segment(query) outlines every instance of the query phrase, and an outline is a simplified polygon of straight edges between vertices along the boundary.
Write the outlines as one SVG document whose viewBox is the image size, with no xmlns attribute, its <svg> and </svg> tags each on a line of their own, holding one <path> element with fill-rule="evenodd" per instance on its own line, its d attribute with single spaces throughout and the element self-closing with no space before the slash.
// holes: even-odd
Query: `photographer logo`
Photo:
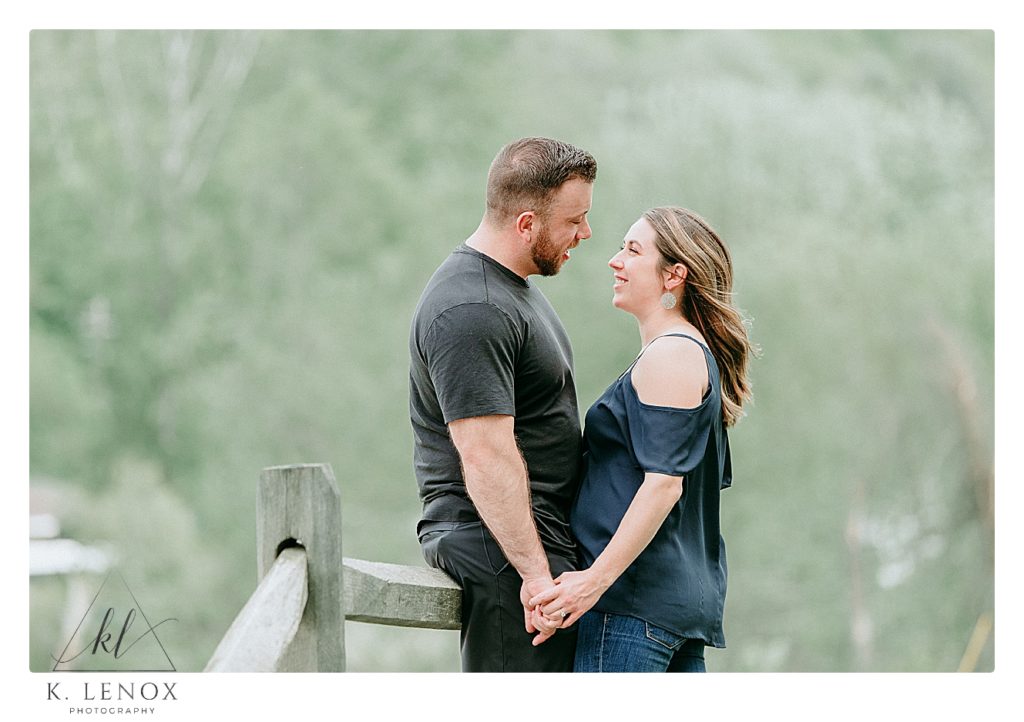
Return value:
<svg viewBox="0 0 1024 722">
<path fill-rule="evenodd" d="M 159 637 L 158 629 L 175 618 L 166 618 L 155 622 L 147 616 L 140 603 L 119 571 L 112 570 L 104 580 L 71 637 L 55 660 L 53 672 L 174 672 L 176 669 Z"/>
</svg>

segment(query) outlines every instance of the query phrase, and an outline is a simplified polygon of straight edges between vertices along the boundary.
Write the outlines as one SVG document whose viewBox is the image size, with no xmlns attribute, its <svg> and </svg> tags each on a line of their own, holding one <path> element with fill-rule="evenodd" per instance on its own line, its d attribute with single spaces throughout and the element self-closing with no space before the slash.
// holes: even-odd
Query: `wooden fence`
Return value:
<svg viewBox="0 0 1024 722">
<path fill-rule="evenodd" d="M 217 647 L 204 672 L 345 672 L 344 620 L 409 627 L 460 629 L 461 591 L 456 582 L 439 570 L 345 558 L 342 554 L 340 494 L 330 466 L 322 464 L 269 467 L 260 474 L 257 502 L 257 546 L 258 586 Z"/>
</svg>

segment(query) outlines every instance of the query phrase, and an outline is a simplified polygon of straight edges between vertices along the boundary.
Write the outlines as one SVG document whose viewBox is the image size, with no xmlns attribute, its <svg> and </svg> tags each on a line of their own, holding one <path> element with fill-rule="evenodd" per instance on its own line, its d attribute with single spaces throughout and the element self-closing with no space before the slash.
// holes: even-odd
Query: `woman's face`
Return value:
<svg viewBox="0 0 1024 722">
<path fill-rule="evenodd" d="M 653 228 L 645 219 L 641 218 L 633 224 L 625 235 L 621 250 L 610 259 L 608 264 L 613 272 L 613 306 L 636 315 L 642 315 L 659 305 L 661 296 L 665 291 L 663 280 L 665 273 L 661 268 L 662 258 L 656 246 L 656 234 Z"/>
</svg>

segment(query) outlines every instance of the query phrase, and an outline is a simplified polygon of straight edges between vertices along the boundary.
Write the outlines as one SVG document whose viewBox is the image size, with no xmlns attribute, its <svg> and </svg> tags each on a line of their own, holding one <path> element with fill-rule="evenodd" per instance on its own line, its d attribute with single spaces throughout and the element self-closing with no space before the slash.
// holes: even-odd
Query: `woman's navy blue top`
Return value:
<svg viewBox="0 0 1024 722">
<path fill-rule="evenodd" d="M 709 385 L 699 406 L 690 409 L 649 405 L 640 401 L 632 382 L 632 364 L 589 409 L 585 418 L 583 480 L 572 511 L 571 524 L 580 546 L 583 567 L 589 567 L 608 544 L 648 472 L 684 477 L 682 495 L 648 545 L 600 599 L 593 609 L 602 612 L 633 616 L 689 639 L 700 639 L 710 646 L 724 647 L 723 615 L 727 573 L 725 547 L 720 531 L 719 510 L 720 490 L 731 485 L 731 461 L 727 434 L 722 420 L 720 379 L 717 365 L 708 347 L 683 334 L 665 334 L 689 338 L 701 346 L 707 360 Z"/>
</svg>

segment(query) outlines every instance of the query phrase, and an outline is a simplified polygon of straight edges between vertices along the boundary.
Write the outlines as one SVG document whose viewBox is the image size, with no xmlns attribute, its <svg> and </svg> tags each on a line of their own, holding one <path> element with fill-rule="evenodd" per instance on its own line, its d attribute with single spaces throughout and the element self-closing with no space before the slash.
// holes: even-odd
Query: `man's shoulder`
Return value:
<svg viewBox="0 0 1024 722">
<path fill-rule="evenodd" d="M 421 316 L 418 322 L 420 330 L 419 335 L 426 347 L 438 344 L 447 345 L 451 344 L 462 345 L 467 349 L 478 343 L 489 343 L 494 340 L 502 338 L 512 342 L 522 339 L 523 334 L 522 325 L 516 315 L 491 302 L 479 300 L 448 304 L 429 316 Z"/>
<path fill-rule="evenodd" d="M 485 269 L 478 258 L 456 249 L 438 267 L 426 285 L 423 295 L 425 299 L 430 299 L 443 304 L 454 304 L 486 300 L 486 287 Z"/>
<path fill-rule="evenodd" d="M 422 294 L 416 313 L 417 323 L 429 325 L 439 316 L 450 312 L 476 315 L 494 313 L 516 319 L 521 315 L 523 289 L 518 288 L 477 253 L 460 246 L 441 263 L 428 282 Z"/>
<path fill-rule="evenodd" d="M 462 268 L 451 269 L 441 265 L 425 288 L 415 312 L 414 324 L 425 332 L 440 316 L 462 313 L 470 306 L 489 305 L 485 284 L 476 282 L 473 270 Z"/>
</svg>

